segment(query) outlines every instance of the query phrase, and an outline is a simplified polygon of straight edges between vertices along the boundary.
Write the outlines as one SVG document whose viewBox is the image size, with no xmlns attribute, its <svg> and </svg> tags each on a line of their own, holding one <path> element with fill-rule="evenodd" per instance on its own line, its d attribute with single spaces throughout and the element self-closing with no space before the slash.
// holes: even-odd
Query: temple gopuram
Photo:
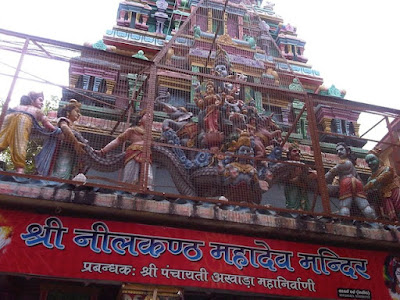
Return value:
<svg viewBox="0 0 400 300">
<path fill-rule="evenodd" d="M 85 300 L 156 300 L 333 299 L 400 299 L 400 193 L 399 110 L 363 103 L 361 99 L 346 99 L 345 87 L 327 86 L 321 74 L 309 62 L 300 30 L 275 13 L 274 3 L 256 0 L 126 0 L 116 3 L 116 22 L 99 41 L 77 45 L 0 29 L 0 57 L 10 57 L 8 78 L 12 78 L 0 117 L 0 300 Z M 62 72 L 68 80 L 60 85 L 51 72 Z M 14 91 L 23 89 L 25 94 L 17 100 Z M 53 70 L 45 76 L 37 66 Z M 27 82 L 35 83 L 36 90 L 29 90 Z"/>
</svg>

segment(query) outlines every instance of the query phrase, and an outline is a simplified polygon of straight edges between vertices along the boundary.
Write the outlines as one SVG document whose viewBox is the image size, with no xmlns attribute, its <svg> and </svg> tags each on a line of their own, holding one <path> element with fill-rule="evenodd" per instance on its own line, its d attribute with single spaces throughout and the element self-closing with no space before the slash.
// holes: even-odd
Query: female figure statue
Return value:
<svg viewBox="0 0 400 300">
<path fill-rule="evenodd" d="M 50 176 L 65 179 L 70 179 L 77 171 L 75 170 L 78 164 L 79 159 L 85 152 L 86 140 L 81 136 L 79 132 L 74 129 L 74 123 L 80 118 L 80 110 L 81 104 L 74 99 L 71 99 L 70 102 L 59 111 L 58 116 L 57 124 L 60 129 L 62 134 L 55 139 L 54 138 L 50 138 L 36 158 L 36 166 L 39 174 L 45 176 Z"/>
<path fill-rule="evenodd" d="M 38 123 L 41 122 L 46 129 L 52 131 L 56 129 L 49 121 L 42 111 L 43 103 L 43 93 L 30 92 L 27 96 L 22 96 L 19 105 L 13 109 L 9 110 L 7 115 L 4 120 L 0 133 L 0 152 L 9 147 L 11 154 L 11 159 L 14 165 L 14 167 L 17 173 L 24 173 L 24 169 L 26 164 L 26 156 L 27 146 L 32 128 L 34 126 L 40 130 L 38 131 L 44 131 Z"/>
</svg>

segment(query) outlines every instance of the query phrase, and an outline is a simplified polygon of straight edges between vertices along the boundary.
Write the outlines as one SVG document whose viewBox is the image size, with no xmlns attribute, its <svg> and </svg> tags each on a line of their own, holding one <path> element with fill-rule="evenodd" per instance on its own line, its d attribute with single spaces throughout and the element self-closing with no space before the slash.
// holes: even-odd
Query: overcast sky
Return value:
<svg viewBox="0 0 400 300">
<path fill-rule="evenodd" d="M 285 23 L 289 23 L 297 27 L 298 37 L 306 41 L 305 55 L 314 69 L 319 70 L 328 87 L 333 84 L 338 88 L 347 90 L 346 99 L 396 108 L 400 108 L 398 87 L 400 66 L 398 55 L 400 47 L 400 36 L 398 32 L 398 15 L 400 5 L 397 0 L 383 0 L 379 1 L 363 0 L 275 0 L 275 12 L 283 18 Z M 105 31 L 112 28 L 115 22 L 119 0 L 102 0 L 98 1 L 84 0 L 55 1 L 45 0 L 20 0 L 18 1 L 7 1 L 7 5 L 2 5 L 0 12 L 0 28 L 73 43 L 82 45 L 86 41 L 95 42 L 102 38 Z M 0 76 L 3 88 L 0 92 L 0 97 L 4 99 L 4 77 Z"/>
<path fill-rule="evenodd" d="M 275 11 L 284 18 L 285 22 L 297 26 L 298 36 L 306 41 L 305 56 L 309 58 L 309 62 L 315 69 L 319 70 L 327 85 L 333 84 L 340 89 L 346 89 L 348 99 L 396 108 L 400 108 L 399 102 L 400 98 L 399 93 L 394 91 L 398 85 L 399 79 L 400 61 L 395 53 L 400 46 L 400 36 L 397 31 L 400 8 L 400 2 L 395 0 L 383 0 L 379 1 L 365 0 L 275 0 Z"/>
<path fill-rule="evenodd" d="M 305 56 L 309 58 L 309 62 L 315 69 L 319 70 L 327 85 L 335 84 L 337 88 L 347 90 L 347 99 L 395 107 L 399 101 L 399 93 L 391 93 L 396 88 L 399 78 L 400 62 L 398 55 L 400 40 L 398 32 L 398 16 L 400 5 L 396 0 L 373 1 L 369 0 L 275 0 L 275 10 L 285 21 L 297 27 L 298 36 L 306 41 Z M 94 42 L 102 38 L 103 33 L 114 26 L 119 0 L 88 1 L 80 0 L 59 1 L 49 0 L 20 0 L 18 1 L 7 1 L 7 5 L 2 5 L 0 12 L 0 28 L 80 44 L 86 41 Z"/>
</svg>

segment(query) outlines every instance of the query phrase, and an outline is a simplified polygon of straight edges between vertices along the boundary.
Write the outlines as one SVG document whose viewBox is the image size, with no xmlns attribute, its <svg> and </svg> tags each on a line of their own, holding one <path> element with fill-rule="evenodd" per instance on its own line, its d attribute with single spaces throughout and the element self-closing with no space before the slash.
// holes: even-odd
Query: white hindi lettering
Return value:
<svg viewBox="0 0 400 300">
<path fill-rule="evenodd" d="M 81 271 L 82 273 L 87 272 L 91 272 L 89 273 L 95 272 L 100 274 L 104 272 L 113 273 L 117 275 L 121 274 L 126 275 L 131 275 L 129 274 L 135 275 L 134 270 L 135 272 L 135 268 L 132 268 L 134 267 L 129 265 L 111 264 L 104 263 L 88 262 L 83 262 L 83 267 Z"/>
<path fill-rule="evenodd" d="M 83 262 L 83 270 L 82 268 L 81 272 L 92 272 L 92 263 L 90 262 Z"/>
<path fill-rule="evenodd" d="M 311 292 L 316 292 L 315 287 L 315 282 L 311 279 L 306 280 L 308 281 L 301 281 L 301 278 L 297 278 L 297 280 L 288 280 L 282 276 L 278 276 L 278 277 L 274 279 L 268 278 L 258 278 L 258 279 L 257 283 L 262 286 L 269 289 L 284 289 L 301 291 L 302 290 L 307 290 Z"/>
<path fill-rule="evenodd" d="M 140 272 L 143 277 L 147 277 L 157 278 L 157 273 L 158 269 L 156 265 L 152 263 L 148 265 L 150 266 L 144 266 Z"/>
<path fill-rule="evenodd" d="M 216 283 L 223 283 L 241 285 L 247 286 L 247 288 L 250 288 L 251 286 L 255 286 L 254 279 L 255 281 L 255 277 L 242 275 L 228 274 L 214 272 L 211 277 L 212 281 Z"/>
<path fill-rule="evenodd" d="M 164 277 L 169 278 L 175 278 L 181 280 L 189 280 L 207 282 L 208 280 L 208 271 L 204 268 L 200 268 L 199 271 L 190 270 L 170 269 L 168 264 L 166 267 L 161 269 L 161 273 Z"/>
</svg>

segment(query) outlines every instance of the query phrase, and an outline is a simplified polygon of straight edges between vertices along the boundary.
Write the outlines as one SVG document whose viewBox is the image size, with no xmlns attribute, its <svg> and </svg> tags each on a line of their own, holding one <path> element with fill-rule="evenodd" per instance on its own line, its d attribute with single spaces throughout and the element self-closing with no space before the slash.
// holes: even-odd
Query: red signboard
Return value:
<svg viewBox="0 0 400 300">
<path fill-rule="evenodd" d="M 50 276 L 62 278 L 74 278 L 180 286 L 189 286 L 207 289 L 217 289 L 243 291 L 266 294 L 335 299 L 389 299 L 400 291 L 400 258 L 385 252 L 359 250 L 276 240 L 148 225 L 91 219 L 45 215 L 9 210 L 0 210 L 0 272 Z"/>
</svg>

